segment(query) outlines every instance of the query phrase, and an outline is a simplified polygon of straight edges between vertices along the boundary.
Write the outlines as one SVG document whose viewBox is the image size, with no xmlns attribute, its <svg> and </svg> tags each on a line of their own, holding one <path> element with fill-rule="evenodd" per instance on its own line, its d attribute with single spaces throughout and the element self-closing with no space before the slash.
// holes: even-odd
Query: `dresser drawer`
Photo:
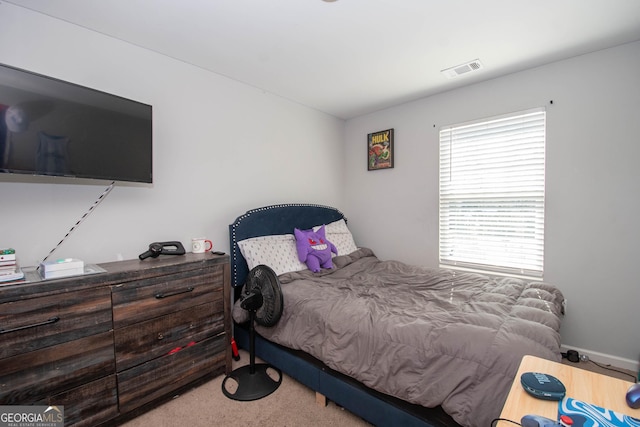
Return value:
<svg viewBox="0 0 640 427">
<path fill-rule="evenodd" d="M 77 427 L 93 427 L 107 420 L 118 417 L 116 376 L 114 374 L 88 383 L 73 389 L 54 395 L 47 399 L 46 405 L 63 405 L 64 409 L 65 425 Z"/>
<path fill-rule="evenodd" d="M 58 344 L 108 331 L 112 328 L 111 297 L 110 289 L 106 288 L 94 289 L 64 293 L 43 297 L 15 301 L 2 304 L 0 312 L 0 337 L 2 341 L 0 348 L 0 359 L 14 356 L 22 353 L 30 352 Z"/>
<path fill-rule="evenodd" d="M 227 338 L 225 334 L 220 335 L 184 348 L 176 353 L 159 358 L 125 371 L 118 373 L 118 392 L 120 411 L 126 412 L 162 397 L 183 386 L 209 373 L 214 374 L 222 374 L 225 369 L 225 347 Z"/>
<path fill-rule="evenodd" d="M 116 361 L 116 367 L 118 372 L 162 356 L 177 348 L 184 347 L 193 341 L 199 342 L 217 335 L 224 331 L 224 324 L 223 301 L 219 299 L 214 302 L 203 304 L 120 329 L 114 331 Z"/>
<path fill-rule="evenodd" d="M 222 264 L 206 268 L 187 271 L 149 279 L 124 283 L 113 287 L 112 291 L 114 328 L 119 328 L 168 314 L 183 310 L 190 307 L 223 299 L 224 270 Z"/>
<path fill-rule="evenodd" d="M 44 400 L 59 391 L 71 389 L 100 378 L 113 374 L 115 369 L 112 331 L 104 333 L 14 356 L 0 360 L 0 404 L 25 404 L 25 402 L 39 402 Z"/>
</svg>

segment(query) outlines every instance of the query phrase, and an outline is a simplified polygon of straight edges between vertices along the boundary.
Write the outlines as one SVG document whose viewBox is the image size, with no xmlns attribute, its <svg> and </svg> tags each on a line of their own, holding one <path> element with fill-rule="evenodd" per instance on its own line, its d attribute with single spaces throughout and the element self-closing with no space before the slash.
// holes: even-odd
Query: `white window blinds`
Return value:
<svg viewBox="0 0 640 427">
<path fill-rule="evenodd" d="M 480 121 L 442 128 L 440 132 L 440 190 L 439 213 L 439 251 L 441 264 L 513 274 L 541 277 L 543 272 L 544 238 L 545 119 L 545 109 L 535 109 Z"/>
</svg>

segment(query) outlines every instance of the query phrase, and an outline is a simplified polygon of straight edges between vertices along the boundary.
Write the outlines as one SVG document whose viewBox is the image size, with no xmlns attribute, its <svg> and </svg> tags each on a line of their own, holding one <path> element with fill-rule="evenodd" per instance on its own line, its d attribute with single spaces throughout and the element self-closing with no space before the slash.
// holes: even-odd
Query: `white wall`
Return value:
<svg viewBox="0 0 640 427">
<path fill-rule="evenodd" d="M 137 257 L 152 240 L 188 240 L 195 236 L 210 236 L 218 248 L 228 251 L 228 224 L 247 209 L 273 203 L 303 201 L 333 205 L 345 212 L 359 244 L 373 248 L 381 258 L 392 258 L 432 267 L 438 263 L 438 130 L 440 126 L 543 105 L 548 110 L 546 254 L 545 280 L 558 284 L 570 302 L 562 330 L 564 344 L 636 363 L 640 355 L 640 330 L 637 317 L 640 285 L 636 271 L 640 227 L 635 223 L 640 206 L 640 142 L 640 42 L 626 45 L 460 89 L 348 121 L 346 126 L 337 119 L 183 63 L 7 3 L 0 3 L 0 62 L 152 104 L 154 108 L 154 185 L 119 184 L 55 253 L 55 257 L 78 257 L 92 263 Z M 0 175 L 0 246 L 15 247 L 22 265 L 32 265 L 40 261 L 101 194 L 109 182 L 74 181 Z M 397 166 L 391 170 L 366 172 L 366 136 L 369 132 L 395 127 Z M 321 185 L 307 180 L 311 168 L 324 171 Z"/>
<path fill-rule="evenodd" d="M 562 327 L 563 344 L 606 356 L 621 365 L 637 366 L 640 356 L 640 280 L 638 275 L 640 231 L 640 138 L 640 41 L 466 87 L 350 120 L 346 124 L 346 203 L 344 208 L 359 244 L 370 247 L 383 259 L 393 258 L 426 266 L 438 265 L 438 131 L 441 126 L 540 106 L 547 108 L 545 280 L 557 284 L 568 298 L 568 311 Z M 388 128 L 395 128 L 396 160 L 394 169 L 367 172 L 366 165 L 366 134 Z"/>
<path fill-rule="evenodd" d="M 119 184 L 69 237 L 52 257 L 78 257 L 90 263 L 136 258 L 152 241 L 179 240 L 186 244 L 192 237 L 208 236 L 218 248 L 228 253 L 228 225 L 248 209 L 281 202 L 309 202 L 340 206 L 343 182 L 342 145 L 344 126 L 343 121 L 192 66 L 52 18 L 6 3 L 0 3 L 0 62 L 137 100 L 153 105 L 154 159 L 154 185 Z M 108 182 L 0 175 L 0 247 L 15 247 L 21 265 L 35 265 L 54 247 L 108 186 Z M 309 183 L 310 169 L 317 180 L 322 172 L 321 183 Z"/>
</svg>

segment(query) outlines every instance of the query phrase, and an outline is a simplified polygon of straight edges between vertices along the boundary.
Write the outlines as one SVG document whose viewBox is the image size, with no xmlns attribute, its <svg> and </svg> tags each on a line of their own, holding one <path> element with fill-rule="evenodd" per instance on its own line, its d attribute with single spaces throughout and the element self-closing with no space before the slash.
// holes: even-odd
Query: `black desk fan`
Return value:
<svg viewBox="0 0 640 427">
<path fill-rule="evenodd" d="M 282 382 L 282 374 L 280 370 L 268 364 L 255 364 L 255 322 L 263 326 L 270 327 L 275 325 L 280 319 L 283 309 L 283 297 L 279 281 L 274 271 L 266 265 L 258 265 L 249 272 L 241 294 L 240 300 L 241 307 L 249 312 L 250 364 L 235 369 L 222 381 L 222 391 L 228 397 L 235 400 L 244 401 L 258 400 L 274 392 Z M 237 383 L 237 389 L 233 392 L 224 387 L 230 378 Z M 274 379 L 269 375 L 268 370 L 277 373 L 278 378 Z"/>
</svg>

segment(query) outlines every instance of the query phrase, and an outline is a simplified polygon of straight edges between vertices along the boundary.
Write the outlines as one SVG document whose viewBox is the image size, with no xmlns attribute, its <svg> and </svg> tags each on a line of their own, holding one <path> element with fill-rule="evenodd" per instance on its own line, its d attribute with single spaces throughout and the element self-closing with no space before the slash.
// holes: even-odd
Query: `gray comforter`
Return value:
<svg viewBox="0 0 640 427">
<path fill-rule="evenodd" d="M 443 269 L 431 269 L 408 265 L 397 261 L 380 261 L 369 249 L 363 248 L 349 255 L 334 258 L 335 269 L 313 274 L 308 270 L 280 275 L 285 304 L 282 318 L 274 328 L 256 327 L 257 332 L 265 338 L 287 347 L 305 351 L 335 370 L 348 375 L 376 390 L 427 407 L 440 406 L 462 426 L 485 427 L 499 415 L 523 355 L 534 355 L 552 360 L 561 360 L 559 331 L 563 297 L 560 291 L 552 285 L 509 278 L 491 278 L 487 276 Z M 246 319 L 246 313 L 236 304 L 233 317 L 240 322 Z"/>
</svg>

